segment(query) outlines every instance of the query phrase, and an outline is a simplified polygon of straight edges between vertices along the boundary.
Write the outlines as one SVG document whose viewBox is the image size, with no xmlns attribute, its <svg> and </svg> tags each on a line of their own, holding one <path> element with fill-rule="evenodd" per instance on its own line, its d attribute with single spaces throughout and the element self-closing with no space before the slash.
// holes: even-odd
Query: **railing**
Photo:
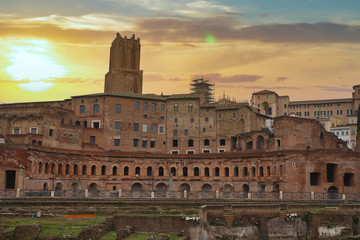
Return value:
<svg viewBox="0 0 360 240">
<path fill-rule="evenodd" d="M 247 192 L 225 191 L 167 191 L 157 190 L 153 191 L 149 190 L 89 190 L 57 190 L 53 191 L 47 190 L 20 190 L 8 189 L 6 190 L 0 190 L 0 198 L 29 197 L 40 197 L 73 198 L 174 198 L 179 199 L 183 198 L 194 199 L 212 199 L 216 198 L 221 199 L 244 199 L 248 198 L 255 199 L 265 199 L 274 200 L 278 199 L 283 200 L 341 200 L 360 201 L 360 194 L 356 193 L 344 193 L 342 194 L 338 192 L 281 192 L 283 191 L 275 192 Z"/>
</svg>

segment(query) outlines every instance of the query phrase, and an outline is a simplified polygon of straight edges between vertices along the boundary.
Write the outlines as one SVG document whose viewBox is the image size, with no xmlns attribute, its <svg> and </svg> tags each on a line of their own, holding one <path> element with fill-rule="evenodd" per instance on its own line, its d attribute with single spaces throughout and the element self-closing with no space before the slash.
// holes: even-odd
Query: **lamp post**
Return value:
<svg viewBox="0 0 360 240">
<path fill-rule="evenodd" d="M 152 177 L 152 192 L 154 192 L 154 170 L 151 171 Z"/>
</svg>

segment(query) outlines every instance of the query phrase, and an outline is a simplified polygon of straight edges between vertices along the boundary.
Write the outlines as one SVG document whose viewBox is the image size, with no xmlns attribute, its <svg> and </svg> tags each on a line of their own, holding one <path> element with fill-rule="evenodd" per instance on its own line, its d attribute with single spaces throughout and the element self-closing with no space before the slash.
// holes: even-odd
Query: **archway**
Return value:
<svg viewBox="0 0 360 240">
<path fill-rule="evenodd" d="M 257 188 L 259 195 L 260 198 L 263 198 L 265 194 L 265 184 L 263 182 L 259 182 Z"/>
<path fill-rule="evenodd" d="M 164 183 L 160 183 L 156 185 L 155 190 L 155 196 L 158 197 L 166 197 L 167 187 Z"/>
<path fill-rule="evenodd" d="M 187 190 L 185 191 L 190 192 L 191 189 L 189 184 L 185 183 L 184 183 L 180 185 L 180 191 L 184 191 Z"/>
<path fill-rule="evenodd" d="M 202 198 L 213 198 L 214 196 L 213 197 L 212 186 L 209 184 L 203 184 L 201 188 L 202 193 L 201 194 Z"/>
<path fill-rule="evenodd" d="M 330 186 L 332 187 L 329 187 L 327 192 L 328 194 L 328 198 L 331 199 L 338 199 L 339 197 L 338 189 L 334 186 Z"/>
<path fill-rule="evenodd" d="M 250 189 L 248 184 L 243 184 L 242 186 L 243 198 L 248 198 L 248 194 Z"/>
<path fill-rule="evenodd" d="M 98 189 L 98 185 L 95 183 L 91 183 L 89 186 L 89 196 L 92 197 L 98 197 L 100 192 Z"/>
<path fill-rule="evenodd" d="M 61 196 L 62 194 L 62 183 L 58 182 L 57 184 L 56 182 L 55 191 L 55 196 Z"/>
<path fill-rule="evenodd" d="M 143 188 L 142 184 L 138 183 L 134 183 L 131 187 L 131 196 L 134 197 L 141 197 L 142 195 Z"/>
</svg>

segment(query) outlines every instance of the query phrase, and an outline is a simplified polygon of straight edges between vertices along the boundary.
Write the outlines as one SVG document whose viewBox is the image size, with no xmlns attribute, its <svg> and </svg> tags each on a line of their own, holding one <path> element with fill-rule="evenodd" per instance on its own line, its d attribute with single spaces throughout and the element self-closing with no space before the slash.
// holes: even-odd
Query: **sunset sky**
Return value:
<svg viewBox="0 0 360 240">
<path fill-rule="evenodd" d="M 60 100 L 76 95 L 103 92 L 104 84 L 104 76 L 108 70 L 110 44 L 118 32 L 123 36 L 135 36 L 141 38 L 141 62 L 140 67 L 144 72 L 143 93 L 169 94 L 189 92 L 190 80 L 201 76 L 215 84 L 216 99 L 224 93 L 238 100 L 250 100 L 252 92 L 267 89 L 275 91 L 280 95 L 289 95 L 291 100 L 338 98 L 351 98 L 352 86 L 360 83 L 360 0 L 249 0 L 201 1 L 179 0 L 64 0 L 60 1 L 46 0 L 0 0 L 0 102 L 18 102 Z"/>
</svg>

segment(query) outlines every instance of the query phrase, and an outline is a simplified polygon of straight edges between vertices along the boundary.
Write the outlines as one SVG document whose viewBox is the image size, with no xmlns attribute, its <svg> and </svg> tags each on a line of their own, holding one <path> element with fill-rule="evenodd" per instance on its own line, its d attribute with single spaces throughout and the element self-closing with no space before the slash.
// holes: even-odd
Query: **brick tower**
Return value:
<svg viewBox="0 0 360 240">
<path fill-rule="evenodd" d="M 141 47 L 139 38 L 135 39 L 135 35 L 132 36 L 131 39 L 127 39 L 127 37 L 122 38 L 118 32 L 117 35 L 113 42 L 110 48 L 110 55 L 109 72 L 105 76 L 105 83 L 104 92 L 127 92 L 142 93 L 143 71 L 139 70 L 140 62 L 140 47 Z"/>
</svg>

